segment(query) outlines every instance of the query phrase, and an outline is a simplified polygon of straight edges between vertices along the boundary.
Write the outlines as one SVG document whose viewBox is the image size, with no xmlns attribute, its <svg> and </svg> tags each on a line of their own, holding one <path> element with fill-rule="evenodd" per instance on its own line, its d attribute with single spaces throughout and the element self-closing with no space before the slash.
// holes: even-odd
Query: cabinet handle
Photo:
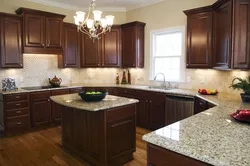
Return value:
<svg viewBox="0 0 250 166">
<path fill-rule="evenodd" d="M 21 97 L 19 96 L 14 97 L 17 99 L 18 99 Z"/>
<path fill-rule="evenodd" d="M 21 122 L 17 122 L 16 125 L 21 125 L 23 123 Z"/>
<path fill-rule="evenodd" d="M 43 48 L 45 45 L 46 44 L 42 44 Z"/>
<path fill-rule="evenodd" d="M 16 105 L 16 106 L 20 106 L 22 104 L 19 103 L 17 104 Z"/>
<path fill-rule="evenodd" d="M 17 115 L 18 114 L 22 113 L 22 111 L 16 111 Z"/>
<path fill-rule="evenodd" d="M 152 103 L 152 101 L 149 102 Z"/>
<path fill-rule="evenodd" d="M 49 47 L 51 45 L 49 44 L 46 46 Z"/>
<path fill-rule="evenodd" d="M 20 64 L 20 66 L 23 66 L 23 64 Z"/>
<path fill-rule="evenodd" d="M 50 99 L 47 100 L 50 101 Z"/>
</svg>

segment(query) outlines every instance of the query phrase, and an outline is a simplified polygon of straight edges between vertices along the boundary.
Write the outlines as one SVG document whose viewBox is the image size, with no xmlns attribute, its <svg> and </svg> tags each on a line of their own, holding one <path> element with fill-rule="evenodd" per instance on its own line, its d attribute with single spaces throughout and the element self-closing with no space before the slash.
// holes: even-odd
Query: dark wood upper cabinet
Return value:
<svg viewBox="0 0 250 166">
<path fill-rule="evenodd" d="M 250 30 L 250 9 L 249 0 L 235 0 L 234 3 L 234 21 L 235 19 L 234 26 L 233 30 L 234 29 L 233 33 L 234 39 L 234 46 L 233 44 L 234 49 L 233 54 L 234 54 L 233 59 L 233 68 L 238 69 L 249 69 L 250 67 Z"/>
<path fill-rule="evenodd" d="M 120 27 L 122 27 L 122 67 L 132 67 L 132 68 L 136 67 L 143 68 L 144 66 L 144 28 L 146 24 L 141 22 L 133 22 L 131 23 L 124 24 Z"/>
<path fill-rule="evenodd" d="M 212 49 L 213 21 L 213 9 L 210 5 L 209 7 L 201 8 L 198 11 L 197 9 L 185 11 L 183 12 L 188 16 L 187 19 L 187 68 L 208 68 L 212 67 L 212 55 L 213 51 Z"/>
<path fill-rule="evenodd" d="M 63 43 L 63 55 L 58 55 L 58 66 L 61 68 L 79 68 L 80 66 L 80 56 L 79 52 L 80 46 L 80 35 L 77 31 L 77 26 L 73 24 L 68 23 L 64 23 L 63 34 L 64 38 Z"/>
<path fill-rule="evenodd" d="M 101 67 L 101 53 L 102 43 L 102 39 L 96 40 L 93 43 L 93 40 L 86 35 L 85 34 L 81 34 L 81 67 Z"/>
<path fill-rule="evenodd" d="M 228 0 L 217 4 L 215 8 L 215 12 L 214 31 L 214 52 L 213 63 L 213 67 L 219 69 L 227 69 L 231 68 L 232 42 L 232 0 Z"/>
<path fill-rule="evenodd" d="M 102 67 L 120 67 L 121 53 L 121 26 L 112 26 L 111 32 L 104 33 L 106 34 L 102 36 L 102 63 Z"/>
<path fill-rule="evenodd" d="M 2 14 L 0 13 L 0 33 L 1 40 L 0 44 L 1 48 L 0 58 L 1 64 L 0 64 L 2 68 L 22 68 L 23 66 L 22 42 L 22 19 L 21 17 L 9 14 Z"/>
<path fill-rule="evenodd" d="M 60 18 L 46 17 L 46 40 L 47 48 L 61 48 L 62 46 L 63 29 L 63 20 Z"/>
<path fill-rule="evenodd" d="M 250 37 L 249 33 L 250 27 L 250 22 L 249 18 L 250 14 L 250 9 L 249 0 L 218 0 L 217 2 L 210 6 L 184 11 L 188 16 L 188 20 L 187 47 L 187 68 L 212 68 L 221 70 L 238 69 L 250 69 Z"/>
<path fill-rule="evenodd" d="M 62 44 L 63 24 L 63 20 L 66 16 L 47 12 L 24 8 L 20 8 L 16 10 L 17 15 L 22 15 L 24 19 L 24 53 L 36 53 L 47 54 L 45 53 L 61 54 L 62 52 Z"/>
</svg>

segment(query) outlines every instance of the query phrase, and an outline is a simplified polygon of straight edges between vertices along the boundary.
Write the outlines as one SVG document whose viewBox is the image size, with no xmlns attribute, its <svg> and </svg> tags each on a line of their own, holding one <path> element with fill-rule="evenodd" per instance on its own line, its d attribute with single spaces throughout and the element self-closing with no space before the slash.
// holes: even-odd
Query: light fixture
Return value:
<svg viewBox="0 0 250 166">
<path fill-rule="evenodd" d="M 95 0 L 92 0 L 90 5 L 87 17 L 85 19 L 85 12 L 81 12 L 81 11 L 76 12 L 76 16 L 74 16 L 75 23 L 78 27 L 78 31 L 79 31 L 87 35 L 88 35 L 89 38 L 93 39 L 93 43 L 95 40 L 96 39 L 100 39 L 100 35 L 105 34 L 108 30 L 110 33 L 111 28 L 113 24 L 114 16 L 110 15 L 108 15 L 104 18 L 101 18 L 102 13 L 103 12 L 99 10 L 95 10 L 96 4 L 95 5 Z M 90 19 L 90 15 L 92 11 L 93 15 L 93 19 Z"/>
</svg>

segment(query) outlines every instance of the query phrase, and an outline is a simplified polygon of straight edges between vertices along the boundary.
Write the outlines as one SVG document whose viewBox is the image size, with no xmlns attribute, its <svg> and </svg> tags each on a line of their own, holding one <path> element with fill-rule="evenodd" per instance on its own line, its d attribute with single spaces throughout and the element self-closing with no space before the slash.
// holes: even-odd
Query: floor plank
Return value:
<svg viewBox="0 0 250 166">
<path fill-rule="evenodd" d="M 76 155 L 70 152 L 62 147 L 61 138 L 61 127 L 56 127 L 47 129 L 11 137 L 0 138 L 0 166 L 89 166 L 89 164 L 80 158 Z M 142 136 L 151 131 L 138 127 L 136 129 L 136 151 L 134 154 L 134 160 L 124 165 L 125 166 L 145 166 L 147 161 L 146 154 L 146 142 L 142 141 Z"/>
</svg>

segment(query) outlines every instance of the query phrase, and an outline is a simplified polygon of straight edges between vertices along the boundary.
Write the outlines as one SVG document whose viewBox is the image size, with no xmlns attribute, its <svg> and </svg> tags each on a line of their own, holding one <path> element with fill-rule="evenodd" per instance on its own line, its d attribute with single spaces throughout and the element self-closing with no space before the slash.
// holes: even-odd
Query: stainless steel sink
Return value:
<svg viewBox="0 0 250 166">
<path fill-rule="evenodd" d="M 147 88 L 151 89 L 162 90 L 172 90 L 174 88 L 160 86 L 150 86 Z"/>
</svg>

